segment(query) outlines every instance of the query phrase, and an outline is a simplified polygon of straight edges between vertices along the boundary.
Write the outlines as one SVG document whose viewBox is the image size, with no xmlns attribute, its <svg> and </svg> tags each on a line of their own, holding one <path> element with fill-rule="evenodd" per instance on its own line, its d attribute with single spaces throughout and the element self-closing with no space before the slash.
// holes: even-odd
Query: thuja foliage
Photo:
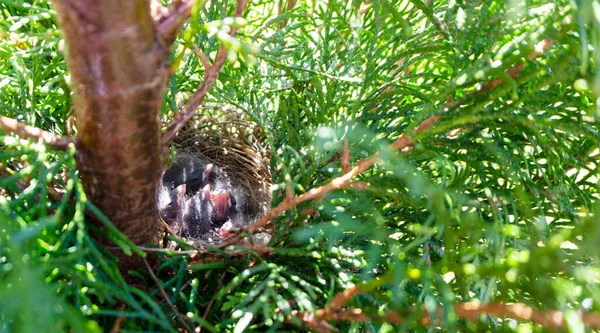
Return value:
<svg viewBox="0 0 600 333">
<path fill-rule="evenodd" d="M 343 175 L 340 152 L 346 139 L 353 163 L 379 152 L 375 165 L 355 178 L 362 186 L 337 190 L 315 201 L 301 203 L 271 222 L 274 228 L 269 255 L 253 252 L 211 263 L 189 265 L 189 253 L 159 252 L 155 271 L 165 296 L 144 266 L 135 273 L 146 285 L 128 285 L 115 266 L 115 258 L 91 235 L 103 234 L 133 256 L 145 253 L 130 242 L 86 199 L 76 168 L 73 149 L 62 152 L 2 132 L 0 156 L 0 330 L 8 332 L 103 331 L 119 328 L 125 332 L 154 331 L 172 332 L 200 327 L 207 331 L 296 331 L 309 329 L 294 311 L 313 312 L 326 307 L 338 292 L 358 285 L 363 292 L 345 304 L 377 319 L 369 322 L 335 321 L 329 323 L 343 331 L 426 331 L 434 327 L 450 331 L 542 331 L 541 325 L 483 314 L 470 321 L 456 314 L 453 305 L 468 301 L 477 304 L 523 303 L 538 311 L 561 310 L 567 329 L 579 332 L 585 328 L 575 311 L 597 311 L 600 303 L 598 249 L 600 230 L 596 215 L 598 143 L 596 98 L 600 95 L 600 77 L 595 70 L 600 44 L 600 2 L 596 1 L 389 1 L 256 1 L 249 3 L 244 22 L 232 20 L 234 1 L 211 1 L 197 7 L 172 52 L 173 76 L 165 98 L 163 118 L 169 120 L 201 82 L 204 68 L 193 50 L 194 44 L 210 58 L 222 43 L 229 47 L 229 61 L 209 95 L 207 104 L 235 106 L 263 128 L 264 144 L 271 149 L 274 205 L 286 199 L 286 193 L 301 194 Z M 68 135 L 71 95 L 56 18 L 49 2 L 0 0 L 0 113 L 61 135 Z M 405 133 L 417 144 L 398 152 L 387 147 Z M 402 324 L 391 324 L 378 315 L 390 310 L 406 318 Z M 232 24 L 242 25 L 236 39 L 228 39 L 223 29 Z M 99 216 L 103 226 L 89 224 L 89 215 Z M 418 128 L 427 118 L 436 122 L 430 129 Z M 425 309 L 431 318 L 429 326 L 422 324 Z"/>
</svg>

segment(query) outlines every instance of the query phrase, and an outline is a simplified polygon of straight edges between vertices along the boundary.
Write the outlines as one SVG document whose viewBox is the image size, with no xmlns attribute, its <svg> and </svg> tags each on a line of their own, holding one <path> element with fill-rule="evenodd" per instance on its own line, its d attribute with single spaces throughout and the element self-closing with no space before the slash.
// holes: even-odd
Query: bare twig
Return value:
<svg viewBox="0 0 600 333">
<path fill-rule="evenodd" d="M 334 312 L 339 310 L 343 306 L 354 296 L 360 293 L 360 291 L 357 287 L 353 287 L 345 290 L 335 295 L 329 305 L 327 306 L 326 310 L 329 312 Z"/>
<path fill-rule="evenodd" d="M 356 180 L 352 182 L 348 187 L 353 189 L 365 191 L 369 189 L 369 185 L 366 183 L 364 183 Z"/>
<path fill-rule="evenodd" d="M 339 332 L 339 330 L 331 325 L 325 320 L 316 317 L 313 313 L 305 312 L 301 312 L 294 310 L 292 314 L 303 322 L 313 331 L 321 333 Z M 289 321 L 290 318 L 285 318 Z"/>
<path fill-rule="evenodd" d="M 546 39 L 534 45 L 534 51 L 526 57 L 529 60 L 533 60 L 540 55 L 553 44 L 554 41 L 551 39 Z M 517 78 L 521 71 L 526 65 L 526 63 L 520 63 L 510 68 L 506 73 L 510 78 L 515 79 Z M 493 89 L 506 81 L 502 78 L 498 78 L 491 81 L 485 85 L 481 87 L 480 91 L 488 91 Z"/>
<path fill-rule="evenodd" d="M 454 310 L 458 316 L 474 321 L 482 314 L 487 314 L 502 317 L 534 322 L 546 328 L 563 328 L 566 324 L 564 317 L 564 312 L 557 310 L 537 311 L 530 307 L 521 303 L 509 304 L 493 303 L 485 305 L 480 305 L 467 302 L 454 305 Z M 595 329 L 600 328 L 600 313 L 594 312 L 589 312 L 585 313 L 581 311 L 577 311 L 577 315 L 584 325 L 590 328 Z"/>
<path fill-rule="evenodd" d="M 213 294 L 207 306 L 202 318 L 206 321 L 206 319 L 211 309 L 215 299 L 218 293 L 213 293 Z M 220 275 L 220 277 L 218 287 L 215 289 L 219 290 L 221 289 L 226 271 Z M 202 327 L 198 327 L 197 333 L 201 333 Z"/>
<path fill-rule="evenodd" d="M 189 326 L 181 314 L 174 306 L 170 300 L 167 294 L 162 287 L 159 281 L 148 262 L 145 258 L 142 258 L 145 265 L 151 277 L 156 284 L 158 288 L 161 295 L 175 314 L 178 319 L 184 328 L 188 333 L 193 333 L 194 331 Z"/>
<path fill-rule="evenodd" d="M 74 142 L 72 138 L 58 136 L 52 133 L 20 122 L 14 119 L 3 116 L 0 116 L 0 128 L 8 133 L 13 133 L 25 139 L 41 140 L 49 146 L 63 151 L 67 149 L 68 146 Z"/>
<path fill-rule="evenodd" d="M 110 331 L 110 333 L 119 333 L 121 330 L 122 323 L 125 321 L 126 317 L 122 316 L 118 316 L 115 320 L 114 324 Z M 122 311 L 125 309 L 125 305 L 123 303 L 120 307 L 119 305 L 119 310 Z"/>
<path fill-rule="evenodd" d="M 206 70 L 210 69 L 212 66 L 209 59 L 200 49 L 197 45 L 193 45 L 193 51 L 198 57 L 200 61 L 205 69 Z"/>
<path fill-rule="evenodd" d="M 198 89 L 179 113 L 179 115 L 167 128 L 162 137 L 163 146 L 168 147 L 178 133 L 193 116 L 196 110 L 203 102 L 208 92 L 216 80 L 227 58 L 227 50 L 225 46 L 221 45 L 213 64 L 206 68 L 203 81 Z M 241 17 L 246 7 L 248 0 L 237 0 L 235 17 Z M 232 38 L 237 34 L 237 28 L 232 27 L 229 34 Z"/>
<path fill-rule="evenodd" d="M 294 206 L 302 202 L 323 197 L 330 192 L 337 189 L 349 187 L 352 185 L 354 177 L 368 169 L 378 160 L 379 152 L 357 162 L 354 168 L 344 174 L 344 175 L 334 179 L 328 184 L 313 189 L 303 194 L 290 199 L 287 198 L 266 214 L 245 229 L 247 232 L 252 233 L 266 225 L 272 219 L 280 215 Z M 417 127 L 410 135 L 404 134 L 389 146 L 389 150 L 396 151 L 408 152 L 415 143 L 410 137 L 429 129 L 443 117 L 440 115 L 434 115 L 421 122 Z M 533 60 L 553 44 L 553 40 L 548 39 L 536 44 L 534 52 L 528 56 L 528 60 Z M 507 73 L 511 78 L 516 79 L 521 71 L 525 66 L 525 64 L 517 64 L 509 69 Z M 504 79 L 499 78 L 491 81 L 482 88 L 478 93 L 484 92 L 492 89 L 503 83 Z M 455 106 L 457 102 L 450 102 L 441 109 L 446 109 Z M 342 166 L 344 166 L 345 155 L 342 162 Z M 346 154 L 345 148 L 344 155 Z"/>
<path fill-rule="evenodd" d="M 349 185 L 354 177 L 371 167 L 379 157 L 379 153 L 375 153 L 375 154 L 356 163 L 355 167 L 347 173 L 340 177 L 334 179 L 328 184 L 313 189 L 301 195 L 295 197 L 290 200 L 283 201 L 269 212 L 260 218 L 247 228 L 248 233 L 253 233 L 257 230 L 263 227 L 272 219 L 278 216 L 292 207 L 302 202 L 318 198 L 337 189 L 343 188 Z"/>
<path fill-rule="evenodd" d="M 284 12 L 288 12 L 294 9 L 297 0 L 288 0 L 287 5 Z M 286 27 L 289 20 L 290 19 L 286 18 L 283 20 L 284 21 L 277 24 L 278 29 L 282 29 L 282 28 Z M 284 13 L 283 4 L 284 3 L 280 2 L 278 8 L 278 15 L 280 16 Z"/>
<path fill-rule="evenodd" d="M 564 326 L 563 312 L 557 311 L 537 312 L 523 304 L 490 304 L 482 306 L 471 303 L 460 303 L 455 306 L 455 311 L 459 317 L 474 320 L 481 314 L 489 314 L 499 316 L 531 321 L 549 328 L 559 328 Z M 297 313 L 293 314 L 302 320 L 315 331 L 327 333 L 332 331 L 330 327 L 324 324 L 328 321 L 335 320 L 361 322 L 370 321 L 374 319 L 364 315 L 360 309 L 340 310 L 351 298 L 361 291 L 355 287 L 344 290 L 337 294 L 326 308 L 319 310 L 315 314 Z M 358 162 L 354 168 L 326 185 L 313 189 L 306 193 L 294 198 L 285 200 L 249 227 L 247 231 L 251 233 L 285 211 L 301 202 L 322 196 L 336 189 L 351 186 L 352 178 L 371 167 L 377 159 L 379 152 Z M 404 134 L 389 146 L 389 150 L 406 152 L 416 143 L 410 138 L 419 133 L 426 131 L 442 118 L 440 115 L 434 115 L 422 122 L 410 135 Z M 600 328 L 600 313 L 584 313 L 578 312 L 580 318 L 589 328 Z M 553 40 L 545 40 L 535 45 L 535 50 L 527 59 L 532 60 L 553 44 Z M 382 317 L 376 319 L 390 323 L 403 323 L 405 318 L 394 312 L 388 312 Z M 488 91 L 504 83 L 504 79 L 499 78 L 491 81 L 480 89 L 478 93 Z M 517 77 L 526 64 L 518 64 L 507 70 L 507 75 L 513 79 Z M 425 325 L 429 324 L 429 315 L 425 312 L 421 322 Z M 342 169 L 346 164 L 347 148 L 345 143 Z M 457 102 L 450 102 L 443 109 L 454 107 Z"/>
<path fill-rule="evenodd" d="M 198 251 L 193 250 L 187 251 L 178 250 L 174 250 L 163 248 L 151 248 L 142 246 L 138 246 L 138 248 L 144 252 L 149 253 L 171 253 L 179 255 L 193 255 L 197 254 Z M 119 247 L 107 246 L 106 249 L 118 250 L 121 248 Z"/>
<path fill-rule="evenodd" d="M 465 302 L 454 305 L 454 310 L 457 316 L 474 322 L 482 315 L 492 315 L 497 317 L 508 318 L 536 323 L 548 329 L 556 329 L 563 328 L 566 324 L 564 319 L 565 313 L 559 310 L 537 311 L 527 305 L 520 303 L 509 304 L 495 303 L 484 305 L 480 305 L 469 302 Z M 402 324 L 407 319 L 396 312 L 390 311 L 385 312 L 383 315 L 374 317 L 365 315 L 361 309 L 349 309 L 338 311 L 331 311 L 326 308 L 309 315 L 307 313 L 295 311 L 291 313 L 298 318 L 306 322 L 307 319 L 318 322 L 339 321 L 362 322 L 385 322 L 391 324 Z M 577 311 L 577 315 L 586 327 L 593 329 L 600 329 L 600 313 L 596 312 L 587 312 Z M 419 322 L 423 325 L 438 324 L 440 323 L 430 321 L 430 315 L 427 311 L 423 309 L 421 318 Z M 438 318 L 444 311 L 444 306 L 438 306 Z M 420 311 L 416 308 L 412 308 L 411 312 Z M 325 330 L 318 330 L 321 332 L 330 332 Z"/>
<path fill-rule="evenodd" d="M 343 149 L 343 154 L 341 162 L 341 167 L 344 174 L 349 172 L 350 171 L 351 161 L 351 157 L 349 148 L 349 144 L 347 139 L 344 140 Z"/>
<path fill-rule="evenodd" d="M 285 189 L 286 195 L 286 200 L 292 200 L 294 197 L 294 195 L 292 187 L 291 181 L 286 182 L 288 183 Z"/>
<path fill-rule="evenodd" d="M 55 201 L 61 201 L 66 192 L 63 188 L 56 188 L 52 186 L 52 183 L 49 183 L 47 187 L 47 193 L 49 197 Z M 27 176 L 19 180 L 15 181 L 15 185 L 22 191 L 26 189 L 27 187 L 31 186 L 31 180 L 32 180 L 31 176 Z M 3 178 L 8 178 L 14 176 L 6 169 L 0 167 L 0 176 L 5 177 Z M 35 195 L 36 200 L 41 200 L 41 194 L 39 193 Z"/>
<path fill-rule="evenodd" d="M 126 317 L 122 316 L 118 316 L 120 317 L 117 317 L 111 330 L 110 333 L 119 333 L 121 330 L 121 326 L 124 321 L 125 321 Z"/>
<path fill-rule="evenodd" d="M 243 249 L 229 250 L 225 250 L 224 254 L 229 257 L 238 256 L 244 255 L 248 253 L 248 250 L 253 251 L 261 255 L 265 256 L 270 254 L 274 249 L 261 244 L 252 244 L 248 243 L 242 244 L 237 244 L 243 238 L 239 237 L 235 237 L 233 241 L 218 247 L 228 247 L 234 244 L 244 248 Z M 224 257 L 221 253 L 217 253 L 213 251 L 207 250 L 200 250 L 189 257 L 194 261 L 189 262 L 190 265 L 195 264 L 212 263 L 216 262 L 223 261 Z M 200 259 L 200 255 L 202 258 Z"/>
<path fill-rule="evenodd" d="M 432 127 L 435 123 L 439 121 L 442 117 L 438 115 L 435 115 L 430 117 L 424 121 L 412 132 L 410 136 L 406 134 L 401 135 L 401 137 L 391 144 L 390 148 L 393 150 L 401 150 L 408 147 L 413 147 L 414 143 L 410 137 L 427 130 Z"/>
<path fill-rule="evenodd" d="M 194 0 L 184 0 L 175 2 L 173 8 L 165 15 L 157 19 L 157 31 L 159 38 L 169 47 L 175 40 L 178 33 L 190 16 L 195 2 Z"/>
</svg>

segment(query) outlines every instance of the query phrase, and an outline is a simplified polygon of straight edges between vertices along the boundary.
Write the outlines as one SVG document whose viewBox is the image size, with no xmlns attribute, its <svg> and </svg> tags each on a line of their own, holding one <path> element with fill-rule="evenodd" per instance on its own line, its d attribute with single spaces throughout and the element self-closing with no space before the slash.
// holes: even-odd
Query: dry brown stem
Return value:
<svg viewBox="0 0 600 333">
<path fill-rule="evenodd" d="M 212 65 L 204 64 L 206 68 L 203 81 L 201 85 L 180 112 L 178 117 L 168 126 L 162 138 L 163 147 L 168 148 L 178 133 L 193 116 L 198 107 L 202 104 L 209 90 L 216 81 L 221 70 L 227 58 L 227 49 L 222 44 L 219 49 L 213 64 Z M 241 17 L 247 5 L 247 0 L 237 0 L 235 16 L 237 17 Z M 231 38 L 235 36 L 237 32 L 237 28 L 231 28 L 230 34 Z"/>
<path fill-rule="evenodd" d="M 212 67 L 212 66 L 209 59 L 200 49 L 197 45 L 193 45 L 193 52 L 197 55 L 205 70 L 207 70 Z"/>
<path fill-rule="evenodd" d="M 66 192 L 63 188 L 57 187 L 52 186 L 52 182 L 47 188 L 47 195 L 53 200 L 58 202 L 62 200 Z M 31 186 L 31 180 L 32 180 L 31 176 L 27 176 L 22 179 L 15 182 L 14 184 L 22 191 Z M 8 178 L 14 175 L 6 169 L 0 167 L 0 176 L 5 177 L 3 178 Z M 36 200 L 41 200 L 41 194 L 39 193 L 35 195 Z"/>
<path fill-rule="evenodd" d="M 511 304 L 493 303 L 485 305 L 480 305 L 469 302 L 465 302 L 454 305 L 454 310 L 457 316 L 474 322 L 482 315 L 491 315 L 503 318 L 510 318 L 523 321 L 529 321 L 540 325 L 547 329 L 559 329 L 565 327 L 565 313 L 559 310 L 537 311 L 527 305 L 520 303 Z M 380 316 L 369 316 L 363 313 L 362 309 L 349 309 L 332 311 L 331 305 L 329 307 L 317 311 L 313 314 L 295 311 L 292 313 L 298 318 L 302 320 L 313 329 L 315 326 L 323 328 L 323 325 L 314 325 L 313 323 L 319 323 L 333 321 L 368 322 L 385 322 L 391 324 L 401 324 L 405 322 L 406 318 L 396 312 L 390 311 L 385 312 Z M 600 329 L 600 313 L 594 312 L 587 312 L 577 311 L 577 315 L 586 327 L 593 329 Z M 438 325 L 439 321 L 431 322 L 429 313 L 423 309 L 419 323 L 426 326 L 431 324 Z M 437 317 L 441 316 L 444 311 L 443 305 L 438 308 Z M 324 329 L 315 329 L 316 331 L 326 333 L 330 332 L 330 330 Z M 412 312 L 418 311 L 415 307 Z"/>
<path fill-rule="evenodd" d="M 394 324 L 402 324 L 406 319 L 395 312 L 387 311 L 382 317 L 372 318 L 364 314 L 361 309 L 340 310 L 352 297 L 361 292 L 355 287 L 343 291 L 335 295 L 329 306 L 314 313 L 310 313 L 294 311 L 293 315 L 306 323 L 309 328 L 317 332 L 328 333 L 336 330 L 327 321 L 341 321 L 368 322 L 376 320 Z M 481 314 L 488 314 L 498 316 L 531 321 L 549 328 L 559 328 L 564 326 L 563 313 L 559 311 L 538 312 L 523 304 L 492 304 L 481 306 L 471 303 L 460 303 L 455 306 L 455 311 L 459 317 L 474 320 Z M 308 200 L 320 198 L 334 190 L 350 186 L 354 177 L 369 168 L 377 161 L 379 156 L 379 152 L 365 159 L 358 161 L 354 167 L 342 176 L 334 179 L 329 184 L 315 188 L 303 194 L 293 198 L 287 198 L 269 212 L 247 228 L 248 233 L 252 233 L 263 227 L 271 220 L 297 204 Z M 403 151 L 413 146 L 414 142 L 410 137 L 429 129 L 443 117 L 439 115 L 434 115 L 422 122 L 410 135 L 404 134 L 390 145 L 389 149 L 393 151 Z M 578 315 L 585 325 L 591 328 L 600 328 L 600 314 L 579 312 Z M 527 59 L 532 60 L 539 55 L 552 44 L 553 40 L 544 40 L 536 45 L 535 50 Z M 514 80 L 526 64 L 518 64 L 509 69 L 507 73 Z M 504 79 L 494 79 L 487 84 L 479 91 L 486 91 L 494 88 L 503 83 Z M 345 141 L 342 162 L 342 170 L 349 164 L 349 152 Z M 429 325 L 429 316 L 425 311 L 421 323 L 425 325 Z M 443 109 L 453 107 L 457 102 L 450 102 Z"/>
<path fill-rule="evenodd" d="M 42 140 L 48 146 L 65 151 L 69 145 L 73 144 L 74 140 L 69 137 L 62 137 L 36 127 L 30 126 L 8 117 L 0 116 L 0 128 L 9 133 L 13 133 L 24 139 Z"/>
<path fill-rule="evenodd" d="M 307 312 L 301 312 L 294 310 L 296 311 L 292 311 L 292 315 L 293 315 L 303 322 L 313 331 L 322 333 L 339 332 L 339 330 L 324 320 L 316 317 L 314 314 Z M 290 322 L 291 318 L 285 318 Z"/>
<path fill-rule="evenodd" d="M 533 52 L 527 56 L 527 60 L 533 60 L 540 55 L 553 44 L 554 41 L 551 39 L 545 39 L 535 45 Z M 526 63 L 520 63 L 510 68 L 506 73 L 510 78 L 515 79 L 519 76 L 521 70 L 525 68 Z M 481 87 L 480 91 L 487 91 L 491 90 L 504 83 L 506 81 L 500 77 L 489 82 L 485 85 Z"/>
<path fill-rule="evenodd" d="M 278 10 L 278 15 L 280 16 L 284 14 L 284 12 L 287 12 L 293 10 L 296 4 L 296 0 L 288 0 L 284 11 L 283 1 L 279 3 Z M 282 22 L 278 23 L 277 26 L 279 30 L 287 26 L 289 19 L 285 18 Z"/>
<path fill-rule="evenodd" d="M 264 226 L 272 219 L 294 206 L 305 201 L 319 198 L 337 189 L 343 188 L 349 185 L 354 177 L 372 166 L 379 157 L 379 153 L 376 153 L 371 156 L 356 163 L 355 167 L 347 173 L 340 177 L 334 179 L 330 183 L 313 189 L 301 195 L 295 197 L 290 200 L 283 201 L 269 212 L 260 218 L 247 228 L 248 233 L 253 233 Z"/>
<path fill-rule="evenodd" d="M 494 303 L 482 305 L 466 302 L 457 304 L 454 307 L 456 314 L 460 317 L 475 321 L 482 314 L 494 315 L 498 317 L 509 318 L 534 322 L 546 328 L 561 328 L 565 326 L 564 312 L 557 310 L 537 311 L 530 307 L 522 303 L 508 304 Z M 585 326 L 589 328 L 596 329 L 600 328 L 600 313 L 592 312 L 583 313 L 582 311 L 577 311 L 578 316 Z"/>
<path fill-rule="evenodd" d="M 288 182 L 288 184 L 285 189 L 286 195 L 286 200 L 292 200 L 294 197 L 294 195 L 292 187 L 291 182 Z"/>
<path fill-rule="evenodd" d="M 351 171 L 351 157 L 349 148 L 349 144 L 347 139 L 344 140 L 343 149 L 343 154 L 342 158 L 341 163 L 342 172 L 345 174 Z"/>
<path fill-rule="evenodd" d="M 353 183 L 352 179 L 359 174 L 370 168 L 378 158 L 379 152 L 357 162 L 354 168 L 345 173 L 344 175 L 334 179 L 328 184 L 313 189 L 303 194 L 290 199 L 288 198 L 280 203 L 269 212 L 256 221 L 246 229 L 247 232 L 252 233 L 266 225 L 269 221 L 278 216 L 292 207 L 304 201 L 322 198 L 327 194 L 334 190 L 342 188 L 350 187 Z M 428 130 L 443 117 L 440 115 L 433 115 L 419 124 L 416 129 L 412 131 L 411 135 L 403 134 L 389 146 L 389 150 L 394 151 L 408 152 L 415 143 L 410 137 Z M 534 52 L 527 57 L 529 60 L 533 60 L 553 44 L 553 40 L 549 39 L 542 41 L 535 45 Z M 506 72 L 511 78 L 516 79 L 521 71 L 525 66 L 525 63 L 514 65 Z M 491 81 L 480 89 L 477 93 L 490 90 L 505 82 L 500 78 Z M 346 152 L 347 147 L 345 142 L 344 149 L 344 154 L 342 158 L 342 168 L 344 169 L 350 154 Z M 455 106 L 457 102 L 453 101 L 445 105 L 442 109 L 447 109 Z M 365 188 L 363 185 L 358 188 Z"/>
<path fill-rule="evenodd" d="M 213 295 L 210 300 L 206 308 L 202 318 L 206 321 L 206 319 L 213 305 L 215 299 L 218 293 L 213 293 Z M 222 288 L 223 283 L 226 272 L 223 272 L 220 276 L 219 283 L 216 289 L 219 290 Z M 198 327 L 197 332 L 199 333 L 202 331 L 202 327 Z"/>
<path fill-rule="evenodd" d="M 111 327 L 110 333 L 118 333 L 121 331 L 121 327 L 123 323 L 126 319 L 126 317 L 122 316 L 118 316 L 115 320 L 115 321 L 112 328 Z M 119 311 L 123 311 L 125 309 L 125 305 L 123 303 L 120 307 L 119 305 Z"/>
<path fill-rule="evenodd" d="M 319 311 L 334 312 L 340 310 L 342 306 L 343 306 L 354 296 L 360 293 L 360 291 L 357 287 L 353 287 L 345 290 L 335 295 L 330 303 L 325 309 Z"/>
<path fill-rule="evenodd" d="M 154 273 L 151 266 L 145 258 L 142 259 L 152 279 L 156 284 L 162 297 L 167 303 L 173 312 L 176 316 L 183 327 L 188 333 L 193 333 L 194 331 L 190 327 L 183 316 L 175 307 L 170 300 L 170 298 L 162 287 L 159 280 Z"/>
<path fill-rule="evenodd" d="M 178 33 L 190 16 L 195 2 L 194 0 L 185 0 L 183 1 L 176 1 L 168 13 L 157 20 L 157 32 L 162 41 L 169 47 L 175 40 Z"/>
<path fill-rule="evenodd" d="M 266 256 L 270 254 L 274 249 L 261 244 L 256 244 L 244 243 L 246 244 L 238 245 L 244 249 L 224 250 L 224 252 L 227 257 L 240 256 L 247 254 L 249 250 L 257 253 L 262 256 Z M 190 259 L 194 260 L 188 264 L 197 264 L 210 263 L 222 261 L 225 259 L 220 253 L 215 253 L 214 251 L 206 250 L 200 250 L 192 255 L 191 254 Z M 236 242 L 239 242 L 240 238 L 235 238 Z M 230 245 L 224 246 L 226 247 Z"/>
</svg>

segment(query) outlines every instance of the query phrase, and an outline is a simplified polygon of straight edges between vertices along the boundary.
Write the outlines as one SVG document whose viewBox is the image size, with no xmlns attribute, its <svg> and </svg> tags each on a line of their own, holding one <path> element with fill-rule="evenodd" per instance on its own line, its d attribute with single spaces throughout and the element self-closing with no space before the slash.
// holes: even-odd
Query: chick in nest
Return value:
<svg viewBox="0 0 600 333">
<path fill-rule="evenodd" d="M 244 190 L 222 169 L 204 161 L 196 156 L 182 154 L 176 159 L 171 167 L 164 172 L 158 195 L 158 207 L 161 218 L 170 226 L 177 235 L 191 239 L 213 240 L 225 237 L 231 229 L 241 227 L 252 222 L 252 217 L 247 215 L 246 198 Z"/>
<path fill-rule="evenodd" d="M 248 120 L 244 112 L 225 106 L 207 106 L 193 117 L 179 133 L 173 142 L 172 148 L 178 153 L 173 165 L 165 172 L 158 193 L 158 208 L 163 220 L 172 227 L 174 233 L 189 239 L 211 240 L 218 242 L 229 235 L 229 231 L 239 229 L 250 224 L 269 211 L 271 200 L 271 177 L 269 167 L 270 151 L 262 146 L 261 142 L 262 135 L 259 126 Z"/>
</svg>

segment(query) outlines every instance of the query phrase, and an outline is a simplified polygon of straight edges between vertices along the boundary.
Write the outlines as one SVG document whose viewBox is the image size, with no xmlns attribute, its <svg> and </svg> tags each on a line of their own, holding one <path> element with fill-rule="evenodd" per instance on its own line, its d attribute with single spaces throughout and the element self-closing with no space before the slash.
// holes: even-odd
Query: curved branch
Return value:
<svg viewBox="0 0 600 333">
<path fill-rule="evenodd" d="M 217 55 L 213 64 L 206 68 L 203 81 L 198 89 L 168 127 L 162 136 L 163 147 L 167 148 L 174 139 L 178 133 L 193 116 L 196 110 L 203 102 L 209 90 L 216 81 L 223 66 L 227 58 L 227 49 L 222 44 L 219 48 Z M 240 18 L 246 7 L 248 0 L 237 0 L 235 16 Z M 238 29 L 232 27 L 229 35 L 234 38 Z"/>
<path fill-rule="evenodd" d="M 565 312 L 557 310 L 537 311 L 530 307 L 522 303 L 507 304 L 499 303 L 493 303 L 482 305 L 470 302 L 462 302 L 453 306 L 455 312 L 458 317 L 474 322 L 482 315 L 492 315 L 498 317 L 532 322 L 540 325 L 547 329 L 558 329 L 566 327 Z M 380 316 L 372 317 L 367 315 L 360 309 L 332 310 L 330 306 L 312 313 L 295 311 L 291 314 L 304 321 L 310 327 L 327 327 L 323 324 L 332 321 L 363 322 L 383 322 L 391 324 L 403 324 L 407 318 L 393 311 L 387 311 Z M 577 311 L 576 314 L 585 326 L 592 329 L 600 329 L 600 313 L 596 312 L 587 312 Z M 438 325 L 438 321 L 432 322 L 430 319 L 430 314 L 423 308 L 419 323 L 426 326 L 433 324 Z M 436 317 L 438 318 L 442 316 L 444 311 L 444 307 L 439 305 Z M 331 332 L 331 330 L 323 329 L 315 331 L 322 332 Z M 411 312 L 420 311 L 416 308 L 411 308 Z"/>
<path fill-rule="evenodd" d="M 340 177 L 336 178 L 327 184 L 313 189 L 301 195 L 283 201 L 269 212 L 261 217 L 246 229 L 249 233 L 253 233 L 264 226 L 272 219 L 278 216 L 292 207 L 302 202 L 323 197 L 326 194 L 338 189 L 344 188 L 350 185 L 354 177 L 371 167 L 379 158 L 379 153 L 375 153 L 369 157 L 358 162 L 356 164 L 349 172 Z"/>
<path fill-rule="evenodd" d="M 42 140 L 47 145 L 59 150 L 66 150 L 70 145 L 74 144 L 74 139 L 70 137 L 57 136 L 57 135 L 39 128 L 27 125 L 14 119 L 3 116 L 0 116 L 0 128 L 9 133 L 13 133 L 24 139 Z"/>
<path fill-rule="evenodd" d="M 165 15 L 158 19 L 157 29 L 157 33 L 160 39 L 169 47 L 175 40 L 178 33 L 191 15 L 192 9 L 195 3 L 195 0 L 187 0 L 176 2 L 173 8 Z"/>
<path fill-rule="evenodd" d="M 334 190 L 348 187 L 352 185 L 352 179 L 359 174 L 370 168 L 380 156 L 378 152 L 362 160 L 358 161 L 353 169 L 341 176 L 333 180 L 328 184 L 313 189 L 299 196 L 293 197 L 280 202 L 277 206 L 254 222 L 254 223 L 246 228 L 246 232 L 253 233 L 263 227 L 272 219 L 280 215 L 294 206 L 305 201 L 320 198 Z M 393 151 L 397 151 L 408 152 L 416 143 L 410 138 L 417 134 L 428 130 L 438 122 L 443 117 L 440 115 L 433 115 L 422 122 L 409 134 L 403 134 L 387 148 Z M 547 39 L 536 44 L 534 51 L 526 59 L 533 60 L 540 55 L 553 44 L 553 40 Z M 475 93 L 479 94 L 484 93 L 495 88 L 506 81 L 502 77 L 491 81 L 485 85 Z M 525 67 L 525 63 L 520 63 L 510 68 L 506 73 L 510 78 L 515 79 L 519 76 L 521 70 Z M 445 105 L 442 110 L 455 106 L 458 102 L 454 101 Z"/>
<path fill-rule="evenodd" d="M 145 258 L 142 258 L 143 261 L 148 272 L 149 272 L 150 276 L 155 283 L 157 287 L 159 292 L 163 298 L 169 306 L 185 330 L 185 332 L 190 333 L 194 332 L 188 324 L 184 316 L 178 311 L 170 300 L 170 298 L 165 291 L 162 286 L 160 282 L 154 273 L 151 266 Z"/>
</svg>

